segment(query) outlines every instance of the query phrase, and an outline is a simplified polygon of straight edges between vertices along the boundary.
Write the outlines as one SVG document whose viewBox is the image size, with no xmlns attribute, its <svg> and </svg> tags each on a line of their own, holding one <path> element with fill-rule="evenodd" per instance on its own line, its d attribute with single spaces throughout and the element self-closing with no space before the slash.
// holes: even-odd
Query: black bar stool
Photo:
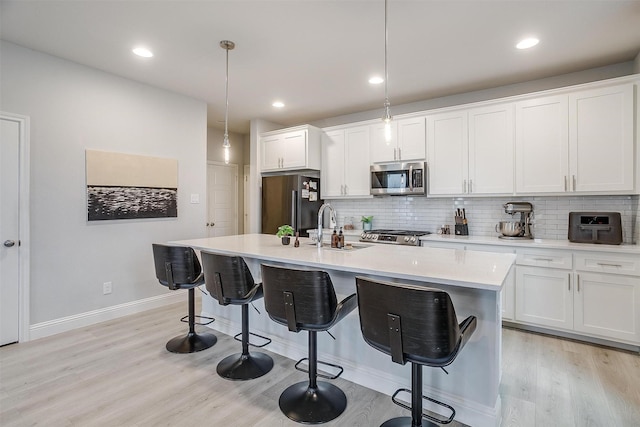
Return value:
<svg viewBox="0 0 640 427">
<path fill-rule="evenodd" d="M 428 287 L 371 280 L 363 277 L 356 277 L 356 281 L 361 329 L 365 341 L 374 348 L 391 356 L 393 362 L 404 365 L 408 360 L 412 365 L 412 390 L 398 389 L 391 398 L 394 403 L 412 411 L 412 416 L 394 418 L 383 423 L 381 427 L 417 427 L 435 425 L 429 421 L 442 424 L 449 424 L 455 418 L 455 411 L 453 407 L 429 397 L 422 395 L 422 365 L 443 368 L 452 363 L 475 330 L 477 321 L 475 316 L 469 316 L 462 323 L 458 324 L 454 308 L 449 295 L 445 291 Z M 423 413 L 423 398 L 449 410 L 452 414 L 444 420 Z M 411 393 L 411 407 L 399 402 L 395 397 L 401 392 Z"/>
<path fill-rule="evenodd" d="M 296 369 L 309 373 L 309 380 L 292 385 L 283 391 L 279 399 L 279 405 L 283 413 L 292 420 L 307 424 L 319 424 L 335 419 L 345 410 L 347 402 L 345 393 L 333 384 L 317 381 L 317 377 L 332 379 L 339 377 L 343 369 L 336 365 L 317 361 L 317 332 L 328 330 L 356 307 L 357 303 L 355 293 L 338 303 L 333 285 L 329 274 L 323 271 L 294 269 L 262 264 L 261 269 L 265 296 L 265 307 L 271 319 L 280 324 L 287 326 L 289 330 L 296 333 L 302 330 L 308 331 L 308 357 L 297 362 Z M 333 376 L 325 375 L 317 371 L 318 362 L 339 369 L 339 373 Z M 306 359 L 308 359 L 308 370 L 298 367 Z"/>
<path fill-rule="evenodd" d="M 206 287 L 212 297 L 218 300 L 220 305 L 242 305 L 242 332 L 233 337 L 237 340 L 241 335 L 242 352 L 225 357 L 217 366 L 217 372 L 221 377 L 232 380 L 247 380 L 261 377 L 270 371 L 274 364 L 273 359 L 267 354 L 258 352 L 250 353 L 248 349 L 250 345 L 257 347 L 264 347 L 272 341 L 268 338 L 249 332 L 249 304 L 253 301 L 263 297 L 263 291 L 261 283 L 255 284 L 251 273 L 242 257 L 216 254 L 202 251 L 201 254 Z M 266 340 L 262 345 L 256 345 L 249 342 L 249 334 Z"/>
<path fill-rule="evenodd" d="M 200 264 L 194 250 L 190 247 L 163 245 L 165 244 L 152 244 L 156 276 L 160 283 L 172 290 L 188 289 L 189 301 L 189 314 L 180 320 L 189 324 L 189 330 L 187 334 L 176 337 L 167 342 L 166 347 L 168 351 L 176 353 L 192 353 L 206 349 L 216 344 L 217 338 L 214 334 L 208 333 L 199 334 L 195 332 L 195 317 L 210 320 L 205 323 L 196 323 L 200 325 L 207 325 L 213 322 L 214 318 L 195 316 L 195 288 L 205 283 Z"/>
</svg>

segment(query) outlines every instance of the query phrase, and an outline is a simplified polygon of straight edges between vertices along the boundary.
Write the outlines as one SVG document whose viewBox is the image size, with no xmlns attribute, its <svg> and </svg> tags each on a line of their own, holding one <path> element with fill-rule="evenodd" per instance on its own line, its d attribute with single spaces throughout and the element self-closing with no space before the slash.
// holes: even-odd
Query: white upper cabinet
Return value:
<svg viewBox="0 0 640 427">
<path fill-rule="evenodd" d="M 261 171 L 265 172 L 304 169 L 320 169 L 320 130 L 311 126 L 306 125 L 298 127 L 263 133 L 260 138 L 261 162 Z"/>
<path fill-rule="evenodd" d="M 499 104 L 493 106 L 442 113 L 427 117 L 427 142 L 429 179 L 429 195 L 496 194 L 513 194 L 513 174 L 514 116 L 512 104 Z"/>
<path fill-rule="evenodd" d="M 464 110 L 427 116 L 427 145 L 428 191 L 429 195 L 441 195 L 462 194 L 466 192 L 468 177 L 468 121 L 466 109 Z"/>
<path fill-rule="evenodd" d="M 633 84 L 625 84 L 521 101 L 516 104 L 516 193 L 571 193 L 626 192 L 634 190 Z"/>
<path fill-rule="evenodd" d="M 634 140 L 633 135 L 634 125 L 633 114 L 634 110 L 633 85 L 627 84 L 577 92 L 569 95 L 569 136 L 571 187 L 572 191 L 579 192 L 625 191 L 634 189 Z"/>
<path fill-rule="evenodd" d="M 469 147 L 468 151 L 469 161 L 469 176 L 468 193 L 475 194 L 512 194 L 514 190 L 514 161 L 513 157 L 514 143 L 514 109 L 513 104 L 500 104 L 498 105 L 469 110 Z"/>
<path fill-rule="evenodd" d="M 527 193 L 562 192 L 568 191 L 569 164 L 568 159 L 568 95 L 559 95 L 516 102 L 516 193 Z"/>
<path fill-rule="evenodd" d="M 424 161 L 426 157 L 426 148 L 425 117 L 408 117 L 410 118 L 394 119 L 391 123 L 391 130 L 390 141 L 386 141 L 384 123 L 380 122 L 371 126 L 371 141 L 372 145 L 371 156 L 371 162 L 376 163 L 398 161 Z"/>
<path fill-rule="evenodd" d="M 358 127 L 328 131 L 322 136 L 322 164 L 321 177 L 322 181 L 321 192 L 321 198 L 325 199 L 334 198 L 350 198 L 366 196 L 370 196 L 369 149 L 370 137 L 369 139 L 370 130 L 369 126 L 356 126 Z"/>
</svg>

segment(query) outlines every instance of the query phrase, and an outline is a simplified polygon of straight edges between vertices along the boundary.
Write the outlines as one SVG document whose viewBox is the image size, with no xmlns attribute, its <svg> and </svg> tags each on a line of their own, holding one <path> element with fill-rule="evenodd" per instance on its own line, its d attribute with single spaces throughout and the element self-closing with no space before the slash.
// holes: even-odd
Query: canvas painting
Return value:
<svg viewBox="0 0 640 427">
<path fill-rule="evenodd" d="M 86 173 L 87 195 L 88 221 L 152 218 L 177 217 L 177 195 L 178 163 L 176 159 L 161 158 L 92 150 L 86 150 Z"/>
</svg>

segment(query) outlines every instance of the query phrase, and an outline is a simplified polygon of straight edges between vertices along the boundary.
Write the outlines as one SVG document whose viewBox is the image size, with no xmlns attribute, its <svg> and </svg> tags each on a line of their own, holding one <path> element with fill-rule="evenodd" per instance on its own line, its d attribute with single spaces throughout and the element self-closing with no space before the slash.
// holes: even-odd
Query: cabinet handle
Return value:
<svg viewBox="0 0 640 427">
<path fill-rule="evenodd" d="M 576 191 L 576 175 L 574 175 L 572 176 L 573 186 L 573 191 Z"/>
<path fill-rule="evenodd" d="M 344 186 L 344 195 L 348 195 L 348 188 L 346 184 Z"/>
<path fill-rule="evenodd" d="M 394 160 L 397 160 L 396 151 L 398 149 L 394 148 Z"/>
<path fill-rule="evenodd" d="M 564 191 L 566 192 L 568 190 L 567 186 L 568 178 L 565 174 L 564 179 Z"/>
<path fill-rule="evenodd" d="M 470 179 L 469 182 L 469 193 L 472 193 L 473 191 L 472 183 L 472 179 Z"/>
<path fill-rule="evenodd" d="M 465 180 L 467 179 L 463 180 L 463 193 L 467 193 L 467 180 Z"/>
<path fill-rule="evenodd" d="M 533 258 L 534 261 L 544 261 L 551 262 L 554 260 L 550 258 Z"/>
<path fill-rule="evenodd" d="M 622 266 L 621 264 L 603 263 L 598 262 L 597 265 L 602 266 L 616 267 L 621 268 Z"/>
<path fill-rule="evenodd" d="M 577 276 L 577 292 L 580 292 L 580 277 L 578 273 Z"/>
<path fill-rule="evenodd" d="M 396 149 L 398 150 L 398 160 L 401 160 L 402 159 L 401 152 L 401 148 Z"/>
<path fill-rule="evenodd" d="M 568 273 L 568 291 L 571 291 L 571 273 Z"/>
</svg>

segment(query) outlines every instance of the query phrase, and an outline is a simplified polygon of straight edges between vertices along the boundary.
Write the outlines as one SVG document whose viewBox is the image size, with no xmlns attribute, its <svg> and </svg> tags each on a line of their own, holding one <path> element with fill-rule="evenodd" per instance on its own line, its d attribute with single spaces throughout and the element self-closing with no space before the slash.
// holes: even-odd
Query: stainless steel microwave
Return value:
<svg viewBox="0 0 640 427">
<path fill-rule="evenodd" d="M 404 162 L 402 163 L 395 163 L 371 165 L 370 170 L 370 194 L 375 195 L 426 195 L 426 177 L 427 173 L 426 166 L 426 162 Z"/>
</svg>

